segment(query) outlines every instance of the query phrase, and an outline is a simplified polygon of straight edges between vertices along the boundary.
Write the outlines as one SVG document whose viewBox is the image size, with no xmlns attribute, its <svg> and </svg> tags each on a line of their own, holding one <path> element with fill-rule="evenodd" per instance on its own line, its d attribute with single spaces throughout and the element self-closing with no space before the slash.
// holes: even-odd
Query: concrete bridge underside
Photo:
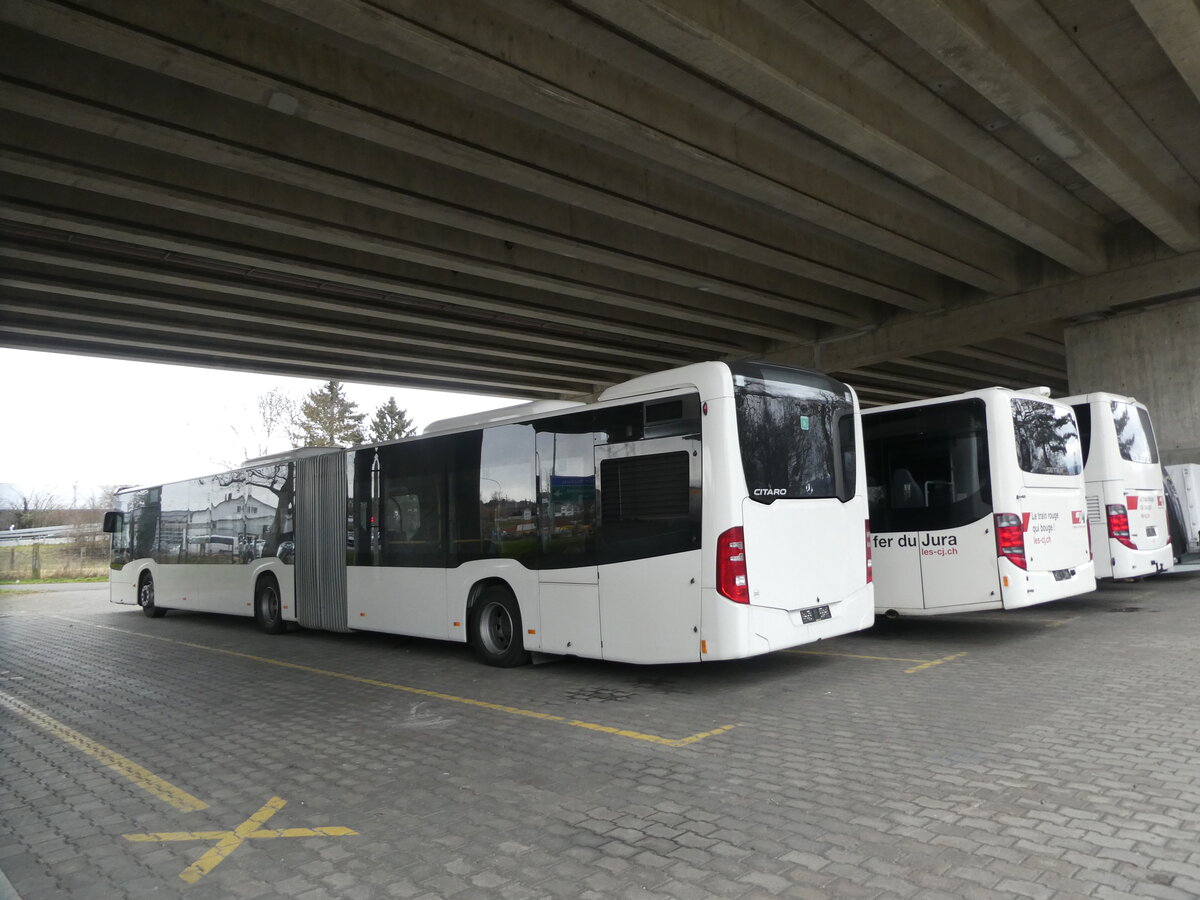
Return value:
<svg viewBox="0 0 1200 900">
<path fill-rule="evenodd" d="M 0 7 L 0 137 L 2 156 L 0 343 L 6 346 L 530 397 L 580 396 L 638 373 L 701 359 L 760 356 L 832 371 L 855 385 L 868 406 L 990 384 L 1068 386 L 1064 328 L 1196 300 L 1200 287 L 1200 13 L 1195 0 L 745 0 L 721 4 L 705 0 L 216 0 L 187 3 L 7 0 Z"/>
</svg>

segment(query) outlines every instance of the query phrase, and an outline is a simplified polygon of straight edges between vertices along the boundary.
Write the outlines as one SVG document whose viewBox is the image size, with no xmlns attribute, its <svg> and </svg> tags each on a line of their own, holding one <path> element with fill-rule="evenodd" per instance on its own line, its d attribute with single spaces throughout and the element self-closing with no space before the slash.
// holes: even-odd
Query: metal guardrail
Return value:
<svg viewBox="0 0 1200 900">
<path fill-rule="evenodd" d="M 38 543 L 59 543 L 69 541 L 80 535 L 92 535 L 101 533 L 101 523 L 87 523 L 82 525 L 50 526 L 36 528 L 0 530 L 0 545 L 22 545 Z"/>
</svg>

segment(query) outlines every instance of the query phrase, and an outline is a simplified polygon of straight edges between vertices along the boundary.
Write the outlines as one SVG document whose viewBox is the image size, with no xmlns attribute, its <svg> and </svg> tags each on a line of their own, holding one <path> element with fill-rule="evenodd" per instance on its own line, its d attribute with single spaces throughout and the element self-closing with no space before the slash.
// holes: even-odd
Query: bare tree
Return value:
<svg viewBox="0 0 1200 900">
<path fill-rule="evenodd" d="M 280 440 L 289 438 L 289 430 L 298 413 L 295 399 L 276 388 L 256 398 L 257 421 L 251 425 L 239 427 L 231 424 L 230 428 L 241 445 L 241 456 L 238 460 L 224 459 L 216 462 L 223 467 L 232 469 L 240 466 L 244 460 L 264 456 L 281 448 L 277 444 Z"/>
<path fill-rule="evenodd" d="M 44 527 L 61 523 L 59 519 L 61 514 L 62 504 L 56 496 L 49 492 L 39 491 L 33 491 L 26 493 L 18 493 L 17 499 L 8 500 L 7 507 L 12 513 L 12 523 L 17 529 Z"/>
</svg>

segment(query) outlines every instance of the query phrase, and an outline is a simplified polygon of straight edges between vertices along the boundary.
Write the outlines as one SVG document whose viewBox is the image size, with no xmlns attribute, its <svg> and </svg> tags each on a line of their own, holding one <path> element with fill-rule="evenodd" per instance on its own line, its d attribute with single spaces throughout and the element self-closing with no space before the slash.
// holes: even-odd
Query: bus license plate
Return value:
<svg viewBox="0 0 1200 900">
<path fill-rule="evenodd" d="M 1061 570 L 1054 570 L 1052 574 L 1056 581 L 1060 581 L 1069 580 L 1074 574 L 1074 570 L 1070 569 L 1063 569 Z"/>
<path fill-rule="evenodd" d="M 801 610 L 801 618 L 803 623 L 807 624 L 815 622 L 819 620 L 827 620 L 831 618 L 830 606 L 826 605 L 817 607 Z"/>
<path fill-rule="evenodd" d="M 1156 537 L 1156 526 L 1146 526 L 1146 535 L 1149 537 Z"/>
</svg>

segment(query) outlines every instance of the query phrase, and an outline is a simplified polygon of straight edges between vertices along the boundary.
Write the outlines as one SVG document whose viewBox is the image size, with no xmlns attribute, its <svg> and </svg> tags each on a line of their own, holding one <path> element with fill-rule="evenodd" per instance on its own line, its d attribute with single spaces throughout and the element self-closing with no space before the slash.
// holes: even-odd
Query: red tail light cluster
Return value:
<svg viewBox="0 0 1200 900">
<path fill-rule="evenodd" d="M 1120 504 L 1111 504 L 1106 506 L 1108 531 L 1110 538 L 1131 549 L 1137 549 L 1131 538 L 1127 508 Z"/>
<path fill-rule="evenodd" d="M 1013 564 L 1023 569 L 1027 568 L 1021 517 L 1015 514 L 1007 513 L 996 513 L 994 517 L 995 522 L 997 549 L 998 556 L 1009 559 Z"/>
<path fill-rule="evenodd" d="M 869 584 L 873 582 L 872 542 L 871 542 L 870 524 L 869 519 L 865 522 L 866 528 L 866 583 Z"/>
<path fill-rule="evenodd" d="M 722 533 L 718 538 L 717 551 L 717 588 L 720 594 L 735 602 L 749 604 L 749 596 L 744 533 L 742 527 L 733 527 Z"/>
</svg>

